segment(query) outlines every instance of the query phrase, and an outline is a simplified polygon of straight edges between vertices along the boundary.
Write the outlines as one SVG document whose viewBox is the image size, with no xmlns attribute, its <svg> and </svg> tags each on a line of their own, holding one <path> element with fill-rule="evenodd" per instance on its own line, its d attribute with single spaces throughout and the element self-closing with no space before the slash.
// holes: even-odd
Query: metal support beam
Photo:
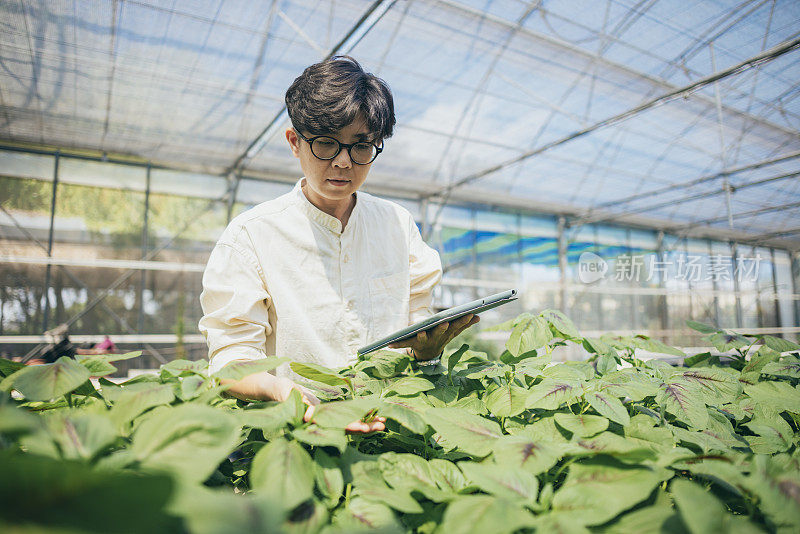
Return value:
<svg viewBox="0 0 800 534">
<path fill-rule="evenodd" d="M 227 198 L 227 212 L 226 219 L 227 223 L 230 223 L 238 191 L 242 176 L 240 172 L 228 176 L 229 194 Z"/>
<path fill-rule="evenodd" d="M 559 272 L 560 308 L 565 314 L 569 315 L 567 296 L 567 254 L 566 231 L 566 218 L 561 215 L 558 219 L 557 232 Z"/>
<path fill-rule="evenodd" d="M 59 174 L 60 157 L 60 153 L 56 152 L 54 162 L 52 189 L 50 217 L 48 239 L 47 249 L 46 250 L 48 258 L 52 257 L 52 253 L 54 238 L 54 223 L 56 208 L 57 194 Z M 44 301 L 44 306 L 42 322 L 42 327 L 43 331 L 48 331 L 49 301 L 49 294 L 51 278 L 51 266 L 47 264 L 46 269 L 43 297 Z"/>
<path fill-rule="evenodd" d="M 662 330 L 669 330 L 669 315 L 668 310 L 667 295 L 665 294 L 658 297 L 658 302 L 660 326 Z M 666 252 L 664 249 L 664 239 L 665 235 L 663 231 L 659 231 L 657 235 L 657 240 L 656 249 L 659 260 L 662 264 L 660 265 L 666 265 Z M 666 275 L 664 271 L 659 272 L 659 287 L 664 290 L 666 289 Z"/>
<path fill-rule="evenodd" d="M 429 196 L 447 196 L 452 189 L 458 188 L 513 165 L 599 130 L 625 121 L 645 111 L 680 97 L 686 96 L 702 88 L 732 75 L 736 75 L 773 60 L 785 54 L 800 48 L 800 38 L 796 38 L 784 42 L 764 52 L 723 70 L 702 78 L 690 84 L 673 90 L 617 115 L 608 118 L 537 148 L 527 151 L 520 155 L 467 176 L 439 189 Z"/>
<path fill-rule="evenodd" d="M 719 305 L 718 282 L 716 276 L 712 276 L 713 301 L 714 319 L 714 326 L 719 327 L 720 325 L 720 309 Z M 713 251 L 713 249 L 710 241 L 706 244 L 708 244 L 708 254 L 711 258 Z"/>
<path fill-rule="evenodd" d="M 772 293 L 777 296 L 778 294 L 777 272 L 775 258 L 775 249 L 771 247 L 770 252 L 771 269 L 772 279 Z M 782 327 L 782 322 L 780 306 L 780 300 L 776 297 L 773 301 L 775 316 L 775 327 Z"/>
<path fill-rule="evenodd" d="M 143 222 L 141 242 L 141 258 L 143 259 L 147 256 L 148 244 L 149 208 L 151 185 L 151 167 L 149 164 L 146 169 L 146 182 L 144 208 Z M 137 333 L 142 335 L 144 328 L 144 288 L 146 284 L 146 270 L 140 270 L 140 281 L 138 291 L 139 306 L 137 324 Z"/>
<path fill-rule="evenodd" d="M 650 84 L 656 89 L 671 91 L 675 90 L 675 86 L 669 82 L 659 77 L 646 74 L 627 66 L 616 62 L 602 55 L 566 41 L 528 28 L 523 28 L 520 33 L 534 40 L 539 44 L 552 47 L 557 51 L 566 52 L 584 59 L 589 63 L 596 63 L 606 70 L 632 77 L 636 82 Z M 478 8 L 474 8 L 463 4 L 455 0 L 436 0 L 436 3 L 452 7 L 455 10 L 501 26 L 513 28 L 516 24 L 512 21 L 491 14 Z M 785 134 L 794 135 L 794 131 L 765 120 L 763 117 L 747 114 L 736 108 L 725 108 L 726 113 L 730 113 L 741 117 L 750 122 L 756 122 L 781 131 Z M 651 50 L 639 49 L 628 43 L 620 43 L 645 55 L 653 54 Z M 698 95 L 695 97 L 707 104 L 713 105 L 713 100 L 703 95 Z M 612 44 L 619 43 L 618 38 L 613 35 L 606 35 L 602 37 L 610 40 Z M 651 55 L 652 58 L 663 61 L 663 57 Z M 575 20 L 569 22 L 575 25 Z"/>
</svg>

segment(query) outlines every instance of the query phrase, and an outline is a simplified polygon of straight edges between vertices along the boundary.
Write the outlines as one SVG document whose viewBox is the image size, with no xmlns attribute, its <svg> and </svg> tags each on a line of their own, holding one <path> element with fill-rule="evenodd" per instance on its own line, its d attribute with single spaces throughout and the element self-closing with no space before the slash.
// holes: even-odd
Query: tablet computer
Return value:
<svg viewBox="0 0 800 534">
<path fill-rule="evenodd" d="M 499 293 L 439 312 L 428 318 L 395 332 L 384 338 L 358 349 L 358 354 L 363 355 L 387 346 L 390 344 L 408 339 L 422 331 L 430 329 L 444 322 L 448 322 L 469 314 L 478 314 L 484 311 L 507 303 L 516 300 L 516 289 L 512 289 Z"/>
</svg>

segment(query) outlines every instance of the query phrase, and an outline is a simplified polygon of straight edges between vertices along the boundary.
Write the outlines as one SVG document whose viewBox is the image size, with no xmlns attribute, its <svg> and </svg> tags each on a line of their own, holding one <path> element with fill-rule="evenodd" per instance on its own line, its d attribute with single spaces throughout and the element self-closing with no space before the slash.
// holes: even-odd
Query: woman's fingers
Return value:
<svg viewBox="0 0 800 534">
<path fill-rule="evenodd" d="M 307 422 L 311 421 L 315 409 L 315 405 L 313 405 L 309 404 L 307 408 L 303 417 L 303 422 Z"/>
</svg>

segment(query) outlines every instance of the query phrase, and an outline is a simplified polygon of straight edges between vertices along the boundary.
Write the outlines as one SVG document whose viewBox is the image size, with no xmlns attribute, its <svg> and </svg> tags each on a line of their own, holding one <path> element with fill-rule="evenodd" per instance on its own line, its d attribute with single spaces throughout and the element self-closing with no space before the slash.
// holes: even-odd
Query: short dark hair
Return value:
<svg viewBox="0 0 800 534">
<path fill-rule="evenodd" d="M 358 113 L 363 113 L 368 128 L 375 140 L 381 140 L 392 136 L 395 119 L 392 94 L 386 82 L 370 73 L 365 72 L 357 61 L 349 56 L 334 56 L 326 60 L 307 67 L 301 75 L 297 77 L 288 89 L 285 96 L 287 110 L 293 126 L 296 130 L 308 132 L 315 135 L 322 135 L 338 131 L 352 123 Z"/>
</svg>

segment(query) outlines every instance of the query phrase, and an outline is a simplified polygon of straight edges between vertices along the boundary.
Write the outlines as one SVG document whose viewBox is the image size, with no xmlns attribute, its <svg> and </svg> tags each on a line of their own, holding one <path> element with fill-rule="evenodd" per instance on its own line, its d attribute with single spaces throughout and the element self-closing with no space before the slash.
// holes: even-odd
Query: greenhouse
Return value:
<svg viewBox="0 0 800 534">
<path fill-rule="evenodd" d="M 800 524 L 800 4 L 792 0 L 195 0 L 14 0 L 0 3 L 0 530 L 16 532 L 617 532 L 798 532 Z M 431 315 L 513 289 L 512 299 L 473 318 L 457 316 L 371 352 L 360 349 Z M 301 127 L 301 112 L 324 121 L 357 100 L 356 112 L 334 129 Z M 352 69 L 351 56 L 371 85 L 348 90 L 325 69 Z M 375 129 L 378 100 L 393 116 Z M 338 172 L 317 184 L 311 168 Z M 336 146 L 331 158 L 319 151 L 326 141 Z"/>
</svg>

